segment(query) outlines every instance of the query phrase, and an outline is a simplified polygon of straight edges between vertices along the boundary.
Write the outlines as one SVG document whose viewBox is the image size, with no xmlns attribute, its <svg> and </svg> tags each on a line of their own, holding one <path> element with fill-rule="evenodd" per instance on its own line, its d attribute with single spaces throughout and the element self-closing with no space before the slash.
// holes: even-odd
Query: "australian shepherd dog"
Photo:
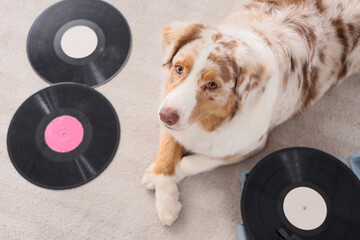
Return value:
<svg viewBox="0 0 360 240">
<path fill-rule="evenodd" d="M 253 0 L 245 2 L 241 9 L 231 14 L 218 25 L 214 26 L 193 22 L 176 22 L 164 27 L 162 33 L 162 42 L 165 54 L 163 65 L 169 73 L 166 82 L 166 96 L 159 107 L 159 118 L 162 123 L 159 152 L 156 160 L 145 172 L 142 183 L 145 188 L 155 190 L 157 215 L 163 224 L 170 225 L 177 219 L 181 208 L 177 183 L 186 177 L 213 169 L 219 166 L 233 164 L 242 160 L 263 148 L 272 129 L 305 109 L 315 102 L 329 90 L 348 76 L 360 72 L 360 0 Z"/>
</svg>

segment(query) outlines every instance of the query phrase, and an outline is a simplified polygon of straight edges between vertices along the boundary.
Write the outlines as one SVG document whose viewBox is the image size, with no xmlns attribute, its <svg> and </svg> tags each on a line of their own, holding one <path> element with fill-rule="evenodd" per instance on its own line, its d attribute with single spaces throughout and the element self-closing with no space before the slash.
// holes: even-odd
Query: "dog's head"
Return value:
<svg viewBox="0 0 360 240">
<path fill-rule="evenodd" d="M 165 52 L 164 66 L 168 68 L 167 95 L 161 104 L 159 110 L 159 116 L 167 128 L 174 130 L 182 130 L 197 122 L 205 130 L 212 131 L 222 124 L 226 119 L 230 119 L 243 109 L 250 108 L 255 103 L 249 99 L 251 95 L 257 97 L 264 92 L 269 75 L 267 70 L 268 66 L 256 56 L 258 50 L 250 48 L 246 41 L 220 31 L 214 27 L 197 23 L 187 23 L 177 22 L 163 28 L 162 41 Z"/>
</svg>

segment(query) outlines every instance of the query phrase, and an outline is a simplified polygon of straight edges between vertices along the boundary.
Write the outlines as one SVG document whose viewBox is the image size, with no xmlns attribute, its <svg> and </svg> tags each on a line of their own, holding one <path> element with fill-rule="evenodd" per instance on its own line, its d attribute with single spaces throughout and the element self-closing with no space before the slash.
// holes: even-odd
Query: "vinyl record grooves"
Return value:
<svg viewBox="0 0 360 240">
<path fill-rule="evenodd" d="M 10 124 L 8 132 L 7 143 L 9 155 L 14 166 L 21 175 L 31 182 L 42 187 L 53 189 L 66 189 L 81 185 L 91 180 L 100 174 L 108 166 L 115 154 L 120 140 L 120 126 L 118 118 L 114 109 L 108 100 L 98 92 L 84 85 L 72 83 L 62 83 L 53 85 L 38 92 L 27 99 L 16 112 Z"/>
<path fill-rule="evenodd" d="M 51 83 L 68 82 L 73 82 L 85 84 L 89 86 L 96 86 L 104 83 L 112 78 L 119 72 L 126 62 L 130 53 L 131 43 L 131 35 L 129 26 L 122 14 L 117 9 L 103 1 L 97 0 L 65 0 L 51 6 L 40 15 L 34 23 L 29 33 L 27 43 L 27 51 L 29 60 L 34 69 L 41 78 Z M 70 56 L 64 49 L 64 37 L 68 31 L 79 26 L 87 29 L 87 32 L 82 31 L 74 32 L 78 35 L 71 35 L 73 41 L 78 41 L 79 45 L 73 45 L 71 51 L 77 51 L 80 46 L 84 47 L 87 44 L 93 44 L 94 49 L 84 55 L 78 56 Z M 94 43 L 89 40 L 90 36 L 94 37 Z"/>
<path fill-rule="evenodd" d="M 241 209 L 245 227 L 250 240 L 278 239 L 285 240 L 352 240 L 359 239 L 360 233 L 360 182 L 351 170 L 339 160 L 328 154 L 318 150 L 307 148 L 290 148 L 281 150 L 269 155 L 259 162 L 251 171 L 247 177 L 244 185 L 241 202 Z M 318 227 L 310 230 L 305 230 L 293 225 L 286 216 L 284 210 L 284 203 L 286 197 L 290 191 L 302 187 L 309 188 L 314 190 L 320 194 L 326 204 L 327 210 L 324 220 Z M 304 207 L 304 211 L 311 210 Z"/>
</svg>

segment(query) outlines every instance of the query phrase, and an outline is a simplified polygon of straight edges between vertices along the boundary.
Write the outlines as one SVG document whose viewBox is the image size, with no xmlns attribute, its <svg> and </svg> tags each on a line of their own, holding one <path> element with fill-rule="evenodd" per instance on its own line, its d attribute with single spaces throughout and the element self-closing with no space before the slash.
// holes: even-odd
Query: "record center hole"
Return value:
<svg viewBox="0 0 360 240">
<path fill-rule="evenodd" d="M 305 212 L 308 208 L 309 207 L 305 205 L 304 207 L 303 205 L 303 209 Z"/>
</svg>

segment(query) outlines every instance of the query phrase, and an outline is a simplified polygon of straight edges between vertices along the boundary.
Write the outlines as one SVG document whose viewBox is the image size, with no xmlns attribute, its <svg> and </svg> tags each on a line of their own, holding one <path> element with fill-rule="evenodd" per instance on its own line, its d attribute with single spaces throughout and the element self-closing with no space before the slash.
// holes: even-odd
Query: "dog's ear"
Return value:
<svg viewBox="0 0 360 240">
<path fill-rule="evenodd" d="M 191 22 L 192 23 L 186 22 L 175 22 L 171 24 L 163 27 L 162 34 L 162 44 L 165 52 L 165 56 L 163 62 L 163 66 L 171 66 L 172 60 L 173 58 L 180 48 L 188 43 L 200 38 L 201 31 L 206 27 L 202 24 Z"/>
</svg>

